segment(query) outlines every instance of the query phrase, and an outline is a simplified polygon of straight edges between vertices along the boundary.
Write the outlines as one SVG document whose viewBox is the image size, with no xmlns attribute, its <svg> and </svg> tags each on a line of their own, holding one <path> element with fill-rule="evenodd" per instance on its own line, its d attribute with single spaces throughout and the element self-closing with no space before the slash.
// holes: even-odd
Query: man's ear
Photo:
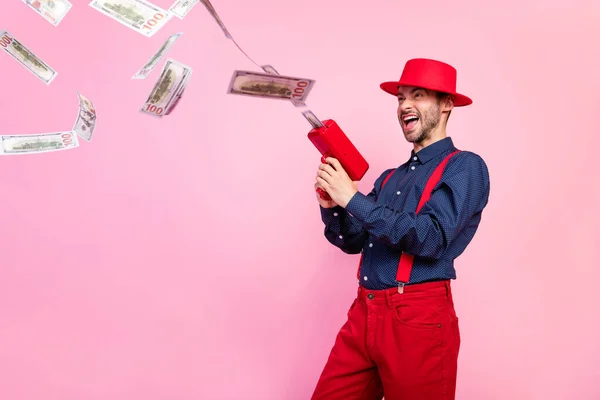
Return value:
<svg viewBox="0 0 600 400">
<path fill-rule="evenodd" d="M 453 107 L 454 109 L 454 97 L 451 95 L 449 95 L 445 97 L 444 102 L 444 108 L 448 110 L 448 111 L 452 110 Z"/>
</svg>

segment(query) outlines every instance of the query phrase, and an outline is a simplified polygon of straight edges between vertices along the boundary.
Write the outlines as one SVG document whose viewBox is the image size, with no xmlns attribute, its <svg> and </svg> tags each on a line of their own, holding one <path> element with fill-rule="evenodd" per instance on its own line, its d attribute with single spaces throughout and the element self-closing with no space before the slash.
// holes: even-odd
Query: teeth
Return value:
<svg viewBox="0 0 600 400">
<path fill-rule="evenodd" d="M 404 122 L 406 122 L 413 119 L 418 119 L 418 117 L 414 115 L 408 115 L 410 116 L 406 116 L 403 118 Z"/>
</svg>

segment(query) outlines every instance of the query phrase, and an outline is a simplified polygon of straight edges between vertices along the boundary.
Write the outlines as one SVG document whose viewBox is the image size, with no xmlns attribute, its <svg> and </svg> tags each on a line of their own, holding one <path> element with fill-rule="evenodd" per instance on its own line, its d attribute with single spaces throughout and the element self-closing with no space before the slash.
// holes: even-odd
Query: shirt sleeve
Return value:
<svg viewBox="0 0 600 400">
<path fill-rule="evenodd" d="M 363 223 L 341 206 L 337 206 L 330 208 L 324 208 L 319 205 L 321 214 L 321 219 L 325 225 L 324 234 L 327 240 L 332 244 L 348 254 L 357 254 L 361 252 L 367 238 L 368 234 L 363 225 Z M 392 169 L 387 169 L 375 182 L 373 188 L 370 193 L 366 195 L 362 195 L 364 199 L 374 203 L 384 178 Z"/>
<path fill-rule="evenodd" d="M 357 221 L 373 236 L 393 249 L 424 258 L 435 259 L 441 258 L 448 247 L 475 215 L 482 212 L 488 201 L 490 186 L 488 169 L 483 159 L 475 153 L 463 151 L 449 159 L 441 179 L 433 190 L 430 198 L 423 206 L 419 213 L 398 211 L 383 204 L 377 204 L 373 199 L 356 192 L 346 207 L 346 211 L 352 213 Z"/>
</svg>

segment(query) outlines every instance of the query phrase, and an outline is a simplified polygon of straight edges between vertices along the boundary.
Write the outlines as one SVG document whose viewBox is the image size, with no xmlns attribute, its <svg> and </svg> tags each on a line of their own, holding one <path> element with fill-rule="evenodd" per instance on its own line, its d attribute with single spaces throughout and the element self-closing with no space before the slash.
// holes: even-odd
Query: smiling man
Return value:
<svg viewBox="0 0 600 400">
<path fill-rule="evenodd" d="M 385 395 L 386 400 L 454 400 L 460 339 L 458 320 L 453 303 L 450 281 L 457 278 L 453 261 L 461 255 L 474 237 L 489 197 L 490 185 L 487 166 L 481 157 L 473 152 L 456 150 L 451 138 L 446 135 L 446 124 L 453 108 L 471 105 L 471 98 L 456 92 L 457 70 L 443 62 L 427 59 L 412 59 L 407 62 L 399 81 L 384 82 L 379 87 L 398 99 L 397 114 L 405 139 L 414 145 L 409 159 L 397 168 L 388 169 L 376 179 L 373 189 L 366 195 L 359 192 L 356 183 L 351 181 L 338 160 L 330 158 L 318 168 L 315 187 L 326 191 L 332 199 L 328 201 L 317 195 L 327 240 L 347 254 L 361 254 L 358 275 L 359 282 L 358 293 L 348 312 L 348 319 L 340 330 L 313 394 L 312 400 L 371 400 L 380 399 Z"/>
</svg>

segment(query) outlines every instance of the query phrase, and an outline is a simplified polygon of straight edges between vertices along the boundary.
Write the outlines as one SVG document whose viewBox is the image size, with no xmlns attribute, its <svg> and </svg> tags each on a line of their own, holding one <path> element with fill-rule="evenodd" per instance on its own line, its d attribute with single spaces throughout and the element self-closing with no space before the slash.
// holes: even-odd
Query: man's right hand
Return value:
<svg viewBox="0 0 600 400">
<path fill-rule="evenodd" d="M 328 200 L 322 199 L 320 195 L 315 189 L 320 188 L 325 191 L 317 181 L 314 186 L 317 199 L 320 205 L 324 208 L 331 208 L 337 206 L 337 204 L 332 200 Z"/>
</svg>

